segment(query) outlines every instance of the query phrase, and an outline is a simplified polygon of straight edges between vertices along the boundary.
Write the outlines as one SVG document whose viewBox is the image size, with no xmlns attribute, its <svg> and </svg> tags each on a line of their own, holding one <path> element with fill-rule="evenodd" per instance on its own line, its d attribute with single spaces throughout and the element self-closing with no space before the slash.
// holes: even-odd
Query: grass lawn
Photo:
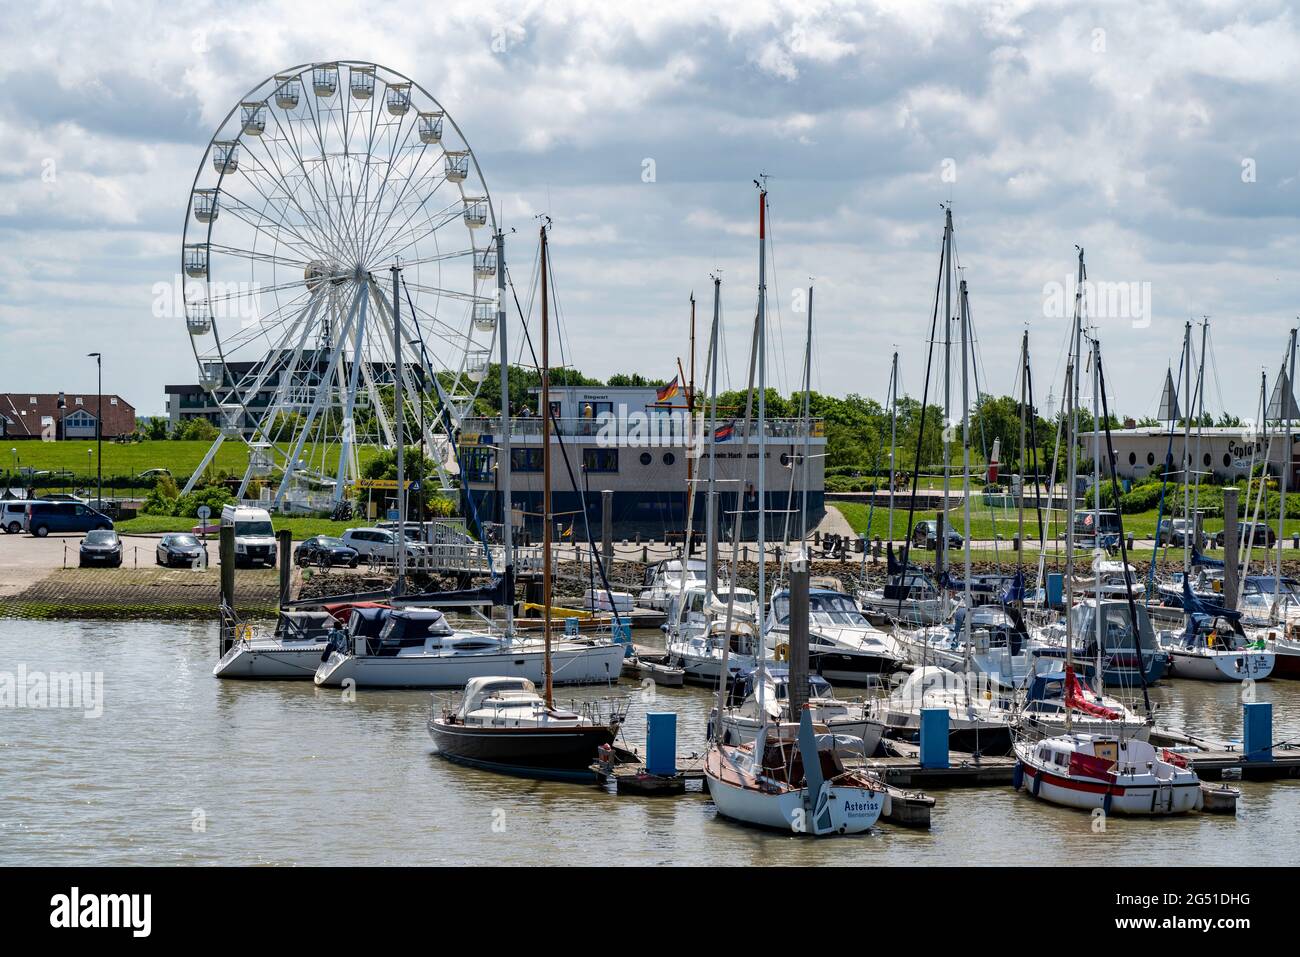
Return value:
<svg viewBox="0 0 1300 957">
<path fill-rule="evenodd" d="M 368 527 L 370 523 L 366 519 L 358 518 L 348 522 L 340 522 L 317 518 L 289 518 L 273 515 L 273 525 L 278 530 L 288 528 L 297 542 L 316 535 L 341 535 L 348 527 Z M 199 523 L 196 518 L 144 515 L 136 518 L 116 523 L 116 529 L 123 534 L 155 534 L 169 532 L 189 531 Z"/>
<path fill-rule="evenodd" d="M 151 468 L 168 468 L 177 479 L 188 476 L 195 470 L 210 447 L 209 442 L 162 440 L 123 444 L 106 441 L 102 444 L 104 477 L 133 477 Z M 0 450 L 0 471 L 13 470 L 15 463 L 9 448 L 16 449 L 18 466 L 42 470 L 70 470 L 78 477 L 95 476 L 97 465 L 94 455 L 95 445 L 93 440 L 46 442 L 26 440 L 10 442 Z M 224 441 L 212 463 L 213 469 L 241 474 L 248 464 L 248 450 L 242 441 Z M 336 468 L 338 454 L 336 446 L 327 454 L 327 467 L 331 472 Z M 363 461 L 373 450 L 361 449 Z"/>
</svg>

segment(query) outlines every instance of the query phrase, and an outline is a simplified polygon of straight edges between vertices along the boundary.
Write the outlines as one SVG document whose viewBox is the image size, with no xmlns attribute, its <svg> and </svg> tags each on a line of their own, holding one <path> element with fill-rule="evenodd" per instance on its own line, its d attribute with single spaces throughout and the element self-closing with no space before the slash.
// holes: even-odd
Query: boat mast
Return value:
<svg viewBox="0 0 1300 957">
<path fill-rule="evenodd" d="M 714 303 L 710 337 L 708 367 L 710 402 L 710 422 L 708 434 L 708 449 L 709 455 L 706 500 L 706 588 L 709 595 L 715 594 L 717 586 L 716 529 L 717 524 L 715 439 L 717 427 L 717 359 L 720 307 L 720 278 L 714 275 Z"/>
<path fill-rule="evenodd" d="M 951 285 L 953 262 L 952 237 L 953 229 L 951 207 L 946 205 L 944 237 L 945 277 L 944 344 L 944 425 L 943 434 L 947 435 L 952 422 L 951 405 L 951 347 L 952 291 Z M 946 615 L 948 607 L 949 594 L 947 573 L 949 565 L 948 544 L 951 460 L 950 441 L 945 437 L 943 441 L 943 459 L 942 508 L 944 520 L 942 534 L 936 542 L 940 557 L 943 573 L 940 577 L 942 596 L 941 606 Z"/>
<path fill-rule="evenodd" d="M 1184 394 L 1187 398 L 1187 407 L 1183 409 L 1184 421 L 1184 467 L 1182 472 L 1184 489 L 1184 521 L 1183 572 L 1185 577 L 1190 571 L 1190 538 L 1187 525 L 1190 519 L 1191 447 L 1190 431 L 1194 400 L 1191 389 L 1191 323 L 1189 319 L 1185 324 L 1184 349 L 1183 363 L 1184 367 Z"/>
<path fill-rule="evenodd" d="M 811 349 L 813 326 L 813 298 L 814 286 L 809 283 L 807 304 L 808 312 L 804 366 L 803 429 L 804 433 L 801 480 L 801 542 L 808 537 L 808 526 L 807 509 L 811 422 L 810 411 Z"/>
<path fill-rule="evenodd" d="M 692 290 L 689 297 L 690 310 L 689 331 L 689 376 L 686 388 L 686 401 L 688 430 L 694 427 L 695 395 L 695 353 L 696 301 Z M 687 493 L 693 500 L 695 492 L 693 481 L 694 477 L 694 465 L 690 451 L 690 435 L 688 431 L 687 440 L 686 470 L 687 474 Z M 688 562 L 692 551 L 690 538 L 684 543 L 685 557 L 684 561 Z"/>
<path fill-rule="evenodd" d="M 895 488 L 896 448 L 897 401 L 898 353 L 895 349 L 892 358 L 890 384 L 891 420 L 890 468 L 889 473 L 890 478 L 888 528 L 888 541 L 893 543 L 893 519 Z M 864 559 L 867 550 L 864 543 Z M 870 527 L 867 531 L 868 539 L 870 536 Z"/>
<path fill-rule="evenodd" d="M 1100 487 L 1101 428 L 1099 341 L 1091 337 L 1090 342 L 1092 368 L 1094 441 L 1093 464 L 1093 505 L 1095 572 L 1094 576 L 1096 604 L 1095 625 L 1096 655 L 1094 682 L 1097 694 L 1101 696 L 1104 685 L 1103 678 L 1102 575 Z M 1135 633 L 1134 639 L 1141 668 L 1141 653 L 1140 636 Z M 1127 583 L 1127 563 L 1122 570 Z"/>
<path fill-rule="evenodd" d="M 970 404 L 968 370 L 969 361 L 967 284 L 963 277 L 959 287 L 959 317 L 961 344 L 962 432 L 964 520 L 964 598 L 963 635 L 967 698 L 969 703 L 970 685 L 973 603 L 971 591 L 972 564 L 971 559 L 971 526 L 970 479 L 971 465 L 970 432 Z"/>
<path fill-rule="evenodd" d="M 394 402 L 395 408 L 394 439 L 396 450 L 398 529 L 395 546 L 395 577 L 393 593 L 397 597 L 403 593 L 406 558 L 406 500 L 404 446 L 403 376 L 401 344 L 400 307 L 398 291 L 401 268 L 396 263 L 391 268 L 393 287 Z"/>
<path fill-rule="evenodd" d="M 543 528 L 543 626 L 544 648 L 544 696 L 546 708 L 550 710 L 553 706 L 553 681 L 551 655 L 552 558 L 550 440 L 550 413 L 548 279 L 547 219 L 540 228 L 540 283 L 541 305 L 541 385 L 543 500 L 542 506 Z"/>
<path fill-rule="evenodd" d="M 1026 443 L 1026 421 L 1028 397 L 1028 332 L 1026 328 L 1022 338 L 1020 392 L 1019 466 L 1021 475 L 1021 490 L 1018 503 L 1018 522 L 1017 541 L 1019 545 L 1017 557 L 1017 569 L 1023 580 L 1024 554 L 1024 511 L 1026 460 L 1027 456 Z M 1018 599 L 1017 606 L 1023 605 L 1023 601 Z"/>
<path fill-rule="evenodd" d="M 1073 622 L 1075 523 L 1075 480 L 1077 469 L 1077 428 L 1078 384 L 1077 365 L 1079 354 L 1084 266 L 1083 249 L 1079 248 L 1076 297 L 1070 352 L 1063 395 L 1066 413 L 1065 422 L 1067 433 L 1067 487 L 1066 570 L 1065 577 L 1066 591 L 1065 614 L 1067 675 L 1072 669 L 1074 640 Z M 1065 732 L 1071 734 L 1072 720 L 1067 696 L 1065 715 Z"/>
<path fill-rule="evenodd" d="M 1196 466 L 1192 502 L 1192 512 L 1193 516 L 1199 513 L 1199 487 L 1201 470 L 1204 466 L 1201 450 L 1204 425 L 1205 391 L 1205 364 L 1209 318 L 1203 315 L 1202 324 L 1201 349 L 1198 367 L 1197 385 L 1198 402 L 1196 426 L 1197 429 L 1194 460 Z M 1195 544 L 1198 549 L 1202 546 L 1198 536 Z M 1193 523 L 1193 532 L 1197 531 L 1195 523 Z"/>
<path fill-rule="evenodd" d="M 502 506 L 503 563 L 506 582 L 505 621 L 505 635 L 508 641 L 514 637 L 514 594 L 515 572 L 513 558 L 512 523 L 511 458 L 512 453 L 511 438 L 512 423 L 510 409 L 509 374 L 505 304 L 505 257 L 503 232 L 499 228 L 496 235 L 497 257 L 497 319 L 499 346 L 500 403 L 502 432 L 497 461 L 497 474 Z"/>
<path fill-rule="evenodd" d="M 1288 355 L 1283 362 L 1288 368 L 1286 376 L 1284 394 L 1280 395 L 1280 412 L 1285 421 L 1285 437 L 1283 449 L 1283 461 L 1280 488 L 1280 503 L 1278 523 L 1274 594 L 1274 604 L 1270 618 L 1279 613 L 1281 605 L 1281 570 L 1284 541 L 1284 522 L 1286 510 L 1286 498 L 1294 460 L 1292 445 L 1291 416 L 1294 403 L 1294 382 L 1297 342 L 1297 331 L 1294 327 L 1289 334 Z"/>
<path fill-rule="evenodd" d="M 758 554 L 756 631 L 758 658 L 758 703 L 762 724 L 766 725 L 765 680 L 767 606 L 765 597 L 766 575 L 766 530 L 765 519 L 766 497 L 766 427 L 765 325 L 766 297 L 766 176 L 762 174 L 759 189 L 759 277 L 756 333 L 757 339 L 757 371 L 758 405 L 757 548 Z"/>
</svg>

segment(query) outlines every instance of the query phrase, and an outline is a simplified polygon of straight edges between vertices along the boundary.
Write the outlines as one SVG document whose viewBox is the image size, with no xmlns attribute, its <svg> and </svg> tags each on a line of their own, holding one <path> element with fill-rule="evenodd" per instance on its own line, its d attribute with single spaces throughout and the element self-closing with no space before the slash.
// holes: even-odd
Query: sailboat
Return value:
<svg viewBox="0 0 1300 957">
<path fill-rule="evenodd" d="M 1241 613 L 1220 606 L 1210 605 L 1192 593 L 1188 581 L 1184 579 L 1183 608 L 1186 614 L 1186 626 L 1182 632 L 1161 632 L 1161 642 L 1170 659 L 1170 673 L 1172 677 L 1211 681 L 1234 681 L 1263 680 L 1269 677 L 1275 668 L 1276 653 L 1266 647 L 1264 640 L 1248 638 L 1241 625 Z"/>
<path fill-rule="evenodd" d="M 1030 735 L 1014 743 L 1017 762 L 1012 785 L 1018 790 L 1026 787 L 1032 796 L 1057 805 L 1113 813 L 1159 815 L 1182 813 L 1198 808 L 1203 800 L 1199 779 L 1181 756 L 1156 748 L 1141 738 L 1109 730 L 1075 730 L 1074 710 L 1107 717 L 1105 705 L 1086 702 L 1074 681 L 1074 631 L 1077 624 L 1091 625 L 1097 645 L 1096 670 L 1101 673 L 1104 625 L 1116 619 L 1103 616 L 1103 602 L 1091 598 L 1093 619 L 1078 621 L 1072 604 L 1073 583 L 1075 498 L 1067 495 L 1067 526 L 1066 569 L 1067 605 L 1065 649 L 1064 733 L 1034 741 Z M 1068 480 L 1072 489 L 1076 472 L 1078 421 L 1078 364 L 1082 353 L 1083 329 L 1084 251 L 1080 247 L 1074 323 L 1067 375 Z M 1108 423 L 1099 340 L 1092 338 L 1094 421 Z M 1130 590 L 1126 606 L 1132 630 L 1141 635 L 1137 605 Z M 1094 472 L 1094 491 L 1100 493 L 1100 472 Z M 1144 670 L 1139 666 L 1138 675 L 1146 689 Z M 1111 468 L 1112 489 L 1118 485 Z M 1122 534 L 1121 559 L 1125 558 Z M 1107 447 L 1111 446 L 1107 423 Z"/>
<path fill-rule="evenodd" d="M 798 723 L 768 723 L 765 651 L 759 650 L 756 701 L 760 724 L 753 743 L 732 746 L 715 737 L 705 757 L 704 770 L 708 790 L 720 815 L 744 823 L 815 835 L 864 832 L 874 826 L 884 808 L 884 786 L 863 772 L 846 769 L 842 760 L 844 750 L 861 755 L 862 739 L 850 738 L 839 741 L 829 733 L 817 734 L 811 711 L 804 709 L 809 650 L 795 641 L 790 660 L 801 668 L 788 708 Z M 766 187 L 759 185 L 759 280 L 754 342 L 758 383 L 758 483 L 757 544 L 759 558 L 757 600 L 759 614 L 765 617 L 766 498 L 765 493 L 766 374 L 765 369 L 766 257 Z M 725 709 L 726 657 L 719 685 L 719 714 Z M 791 571 L 806 576 L 806 560 L 801 555 L 791 563 Z M 721 735 L 721 721 L 717 721 L 714 734 Z"/>
<path fill-rule="evenodd" d="M 545 640 L 516 636 L 513 624 L 513 596 L 506 594 L 504 632 L 454 628 L 439 611 L 426 608 L 387 609 L 378 616 L 373 628 L 363 626 L 354 616 L 345 639 L 332 644 L 314 674 L 315 685 L 337 687 L 350 681 L 357 687 L 405 687 L 436 688 L 463 687 L 471 678 L 485 676 L 523 678 L 534 682 L 584 684 L 615 682 L 622 672 L 624 645 L 598 638 L 551 643 L 548 617 Z M 499 362 L 502 370 L 502 441 L 499 462 L 503 464 L 503 536 L 507 593 L 513 580 L 509 495 L 510 427 L 506 336 L 504 280 L 504 238 L 497 233 Z M 400 368 L 402 329 L 397 292 L 398 269 L 394 266 L 394 351 Z M 400 453 L 404 415 L 401 388 L 395 389 L 395 440 Z M 394 597 L 400 597 L 403 583 L 403 552 L 399 550 Z M 397 459 L 399 488 L 406 487 L 401 455 Z M 405 496 L 399 496 L 399 522 L 404 522 Z M 548 547 L 543 562 L 549 570 L 551 554 Z M 542 417 L 549 431 L 549 416 Z M 549 439 L 544 454 L 549 456 Z"/>
<path fill-rule="evenodd" d="M 542 415 L 543 512 L 543 643 L 544 695 L 538 695 L 533 682 L 514 676 L 497 675 L 476 677 L 467 682 L 460 707 L 431 712 L 427 727 L 444 758 L 506 772 L 540 774 L 584 773 L 595 758 L 598 747 L 612 744 L 627 711 L 626 698 L 607 713 L 593 713 L 591 703 L 581 709 L 557 709 L 554 699 L 554 664 L 552 642 L 552 571 L 550 447 L 550 414 Z M 541 409 L 550 411 L 547 224 L 540 228 L 541 356 Z"/>
</svg>

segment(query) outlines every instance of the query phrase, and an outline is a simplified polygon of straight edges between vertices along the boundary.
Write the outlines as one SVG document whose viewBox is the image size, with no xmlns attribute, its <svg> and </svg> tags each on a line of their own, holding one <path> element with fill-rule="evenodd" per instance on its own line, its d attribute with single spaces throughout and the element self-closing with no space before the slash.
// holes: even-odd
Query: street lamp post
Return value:
<svg viewBox="0 0 1300 957">
<path fill-rule="evenodd" d="M 94 451 L 93 449 L 87 449 L 88 463 L 88 475 L 91 468 L 91 462 Z"/>
<path fill-rule="evenodd" d="M 96 359 L 97 367 L 97 389 L 96 438 L 96 448 L 98 453 L 96 458 L 97 476 L 97 494 L 96 509 L 103 509 L 102 494 L 102 360 L 102 355 L 98 352 L 93 352 L 86 355 Z"/>
</svg>

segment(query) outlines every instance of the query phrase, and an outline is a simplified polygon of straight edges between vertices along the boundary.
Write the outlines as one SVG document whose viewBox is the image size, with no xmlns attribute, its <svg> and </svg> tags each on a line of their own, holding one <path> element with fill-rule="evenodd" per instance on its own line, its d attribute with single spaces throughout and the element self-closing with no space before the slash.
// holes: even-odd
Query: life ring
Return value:
<svg viewBox="0 0 1300 957">
<path fill-rule="evenodd" d="M 789 644 L 784 642 L 778 644 L 774 650 L 775 660 L 784 662 L 789 660 Z"/>
<path fill-rule="evenodd" d="M 236 635 L 237 640 L 242 642 L 251 641 L 253 634 L 253 626 L 249 623 L 242 623 L 237 626 Z"/>
</svg>

